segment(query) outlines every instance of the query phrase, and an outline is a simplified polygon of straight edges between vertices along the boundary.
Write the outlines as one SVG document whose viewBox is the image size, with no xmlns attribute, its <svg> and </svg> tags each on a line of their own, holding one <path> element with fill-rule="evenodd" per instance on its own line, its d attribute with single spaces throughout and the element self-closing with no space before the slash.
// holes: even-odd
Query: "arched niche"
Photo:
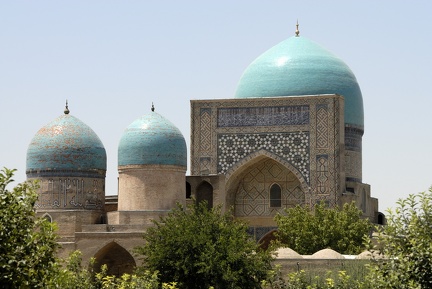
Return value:
<svg viewBox="0 0 432 289">
<path fill-rule="evenodd" d="M 278 208 L 282 206 L 282 192 L 281 187 L 279 184 L 275 183 L 271 185 L 270 190 L 270 207 L 273 208 Z"/>
<path fill-rule="evenodd" d="M 192 197 L 191 186 L 189 182 L 186 182 L 186 199 L 190 199 Z"/>
<path fill-rule="evenodd" d="M 236 171 L 231 172 L 227 185 L 226 204 L 231 207 L 234 207 L 234 215 L 237 217 L 253 218 L 260 217 L 265 217 L 270 218 L 280 211 L 286 208 L 293 207 L 299 204 L 304 204 L 306 195 L 308 189 L 302 176 L 291 164 L 281 162 L 275 157 L 268 153 L 263 153 L 237 167 Z M 271 201 L 271 192 L 272 186 L 276 192 L 279 186 L 280 192 L 280 196 L 277 207 L 272 206 Z"/>
<path fill-rule="evenodd" d="M 277 239 L 276 234 L 277 230 L 275 229 L 265 234 L 258 242 L 259 245 L 261 249 L 267 250 L 270 246 L 272 241 L 274 241 Z"/>
<path fill-rule="evenodd" d="M 130 253 L 124 248 L 115 242 L 111 242 L 105 246 L 96 253 L 94 257 L 96 262 L 95 263 L 94 268 L 96 272 L 100 272 L 102 265 L 106 264 L 108 268 L 108 275 L 120 276 L 126 273 L 131 274 L 136 267 L 136 263 L 134 259 Z"/>
<path fill-rule="evenodd" d="M 47 213 L 46 213 L 44 214 L 43 214 L 42 218 L 46 219 L 48 222 L 52 223 L 53 221 L 51 215 Z"/>
<path fill-rule="evenodd" d="M 205 181 L 204 181 L 197 187 L 196 192 L 196 200 L 198 203 L 204 201 L 206 201 L 209 209 L 213 207 L 213 186 L 209 183 Z"/>
</svg>

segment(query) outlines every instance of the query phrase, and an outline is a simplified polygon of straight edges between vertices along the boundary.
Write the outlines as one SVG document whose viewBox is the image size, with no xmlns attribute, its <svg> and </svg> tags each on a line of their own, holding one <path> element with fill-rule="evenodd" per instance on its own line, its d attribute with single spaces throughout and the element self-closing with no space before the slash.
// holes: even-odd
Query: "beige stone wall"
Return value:
<svg viewBox="0 0 432 289">
<path fill-rule="evenodd" d="M 76 234 L 76 248 L 82 252 L 84 262 L 89 262 L 90 258 L 95 257 L 97 262 L 96 269 L 105 262 L 109 265 L 111 274 L 121 275 L 123 273 L 132 273 L 135 265 L 141 265 L 140 260 L 131 252 L 138 246 L 143 245 L 144 241 L 142 237 L 143 232 L 84 232 Z"/>
<path fill-rule="evenodd" d="M 197 199 L 196 198 L 199 193 L 199 190 L 202 184 L 205 182 L 211 185 L 213 196 L 213 206 L 221 205 L 224 211 L 230 209 L 226 202 L 225 175 L 204 175 L 202 176 L 187 176 L 186 179 L 187 183 L 191 186 L 191 198 Z"/>
<path fill-rule="evenodd" d="M 355 202 L 358 208 L 362 211 L 364 216 L 370 219 L 373 223 L 378 223 L 378 199 L 371 197 L 371 190 L 370 185 L 356 182 L 347 182 L 346 186 L 349 191 L 346 191 L 342 196 L 340 200 L 340 204 L 341 206 L 345 203 Z"/>
<path fill-rule="evenodd" d="M 186 167 L 159 165 L 144 165 L 142 166 L 123 166 L 119 167 L 119 184 L 118 207 L 118 211 L 148 211 L 169 210 L 176 206 L 177 202 L 185 204 L 186 184 L 185 175 Z"/>
<path fill-rule="evenodd" d="M 59 242 L 73 242 L 75 237 L 75 233 L 81 231 L 83 225 L 94 224 L 99 224 L 103 222 L 105 218 L 105 213 L 101 210 L 97 211 L 93 210 L 51 210 L 47 211 L 37 211 L 37 216 L 44 217 L 49 217 L 50 221 L 58 224 L 58 228 L 56 232 L 59 236 Z"/>
</svg>

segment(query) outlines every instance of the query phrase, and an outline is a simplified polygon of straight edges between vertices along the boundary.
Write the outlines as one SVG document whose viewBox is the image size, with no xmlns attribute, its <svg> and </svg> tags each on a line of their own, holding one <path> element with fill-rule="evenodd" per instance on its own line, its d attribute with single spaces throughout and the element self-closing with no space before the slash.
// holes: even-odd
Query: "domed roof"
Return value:
<svg viewBox="0 0 432 289">
<path fill-rule="evenodd" d="M 100 139 L 90 127 L 77 118 L 69 114 L 69 111 L 66 106 L 65 114 L 57 118 L 40 129 L 32 139 L 27 151 L 27 174 L 42 171 L 90 171 L 101 170 L 106 171 L 106 151 Z"/>
<path fill-rule="evenodd" d="M 345 259 L 344 256 L 337 252 L 331 249 L 327 248 L 328 249 L 323 249 L 319 251 L 318 251 L 312 255 L 311 256 L 312 259 Z"/>
<path fill-rule="evenodd" d="M 166 119 L 152 110 L 153 111 L 142 116 L 131 123 L 125 130 L 121 138 L 118 149 L 118 166 L 135 165 L 152 165 L 156 164 L 163 165 L 168 165 L 187 166 L 187 152 L 185 140 L 179 129 Z"/>
<path fill-rule="evenodd" d="M 304 257 L 302 256 L 292 249 L 290 248 L 284 247 L 280 247 L 282 248 L 278 248 L 273 254 L 273 256 L 277 259 L 300 259 Z"/>
<path fill-rule="evenodd" d="M 246 68 L 239 82 L 235 96 L 237 98 L 260 97 L 294 96 L 328 94 L 338 94 L 344 96 L 345 102 L 345 123 L 363 127 L 363 103 L 361 91 L 354 74 L 344 62 L 316 43 L 302 36 L 293 36 L 278 44 L 262 54 Z"/>
</svg>

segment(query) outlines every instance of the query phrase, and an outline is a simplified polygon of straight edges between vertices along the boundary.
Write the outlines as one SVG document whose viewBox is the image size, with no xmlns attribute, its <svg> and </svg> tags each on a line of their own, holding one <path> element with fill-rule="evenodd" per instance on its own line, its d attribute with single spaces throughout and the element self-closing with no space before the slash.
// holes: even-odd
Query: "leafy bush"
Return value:
<svg viewBox="0 0 432 289">
<path fill-rule="evenodd" d="M 56 242 L 55 226 L 43 218 L 37 218 L 35 214 L 34 205 L 37 199 L 36 189 L 38 185 L 34 182 L 26 182 L 19 184 L 10 191 L 6 188 L 13 180 L 12 178 L 15 170 L 11 170 L 4 168 L 0 173 L 0 283 L 3 288 L 44 288 L 47 282 L 52 276 L 56 274 L 55 256 L 55 252 L 58 246 Z"/>
<path fill-rule="evenodd" d="M 362 218 L 362 212 L 356 207 L 355 203 L 345 204 L 342 209 L 336 208 L 327 208 L 324 203 L 316 205 L 312 210 L 306 206 L 297 206 L 293 208 L 286 209 L 284 214 L 278 214 L 275 218 L 278 226 L 277 239 L 281 244 L 290 248 L 301 254 L 312 254 L 322 249 L 330 248 L 342 254 L 357 254 L 361 252 L 363 248 L 363 240 L 364 236 L 369 234 L 372 226 L 369 220 Z"/>
<path fill-rule="evenodd" d="M 430 191 L 410 196 L 397 202 L 398 207 L 394 210 L 388 210 L 387 221 L 387 225 L 379 228 L 379 234 L 378 245 L 372 248 L 385 256 L 385 260 L 377 260 L 371 267 L 371 275 L 368 279 L 374 284 L 375 288 L 432 288 L 432 189 L 428 189 Z"/>
<path fill-rule="evenodd" d="M 222 214 L 220 206 L 209 210 L 205 202 L 200 203 L 191 205 L 186 208 L 180 205 L 159 221 L 154 221 L 154 227 L 149 228 L 144 234 L 145 244 L 137 249 L 138 253 L 143 256 L 143 269 L 153 272 L 157 271 L 162 282 L 176 282 L 179 288 L 197 289 L 220 288 L 261 288 L 260 282 L 267 277 L 267 272 L 271 267 L 270 262 L 272 258 L 269 252 L 261 250 L 255 242 L 248 237 L 246 230 L 246 225 L 233 219 L 230 214 Z"/>
</svg>

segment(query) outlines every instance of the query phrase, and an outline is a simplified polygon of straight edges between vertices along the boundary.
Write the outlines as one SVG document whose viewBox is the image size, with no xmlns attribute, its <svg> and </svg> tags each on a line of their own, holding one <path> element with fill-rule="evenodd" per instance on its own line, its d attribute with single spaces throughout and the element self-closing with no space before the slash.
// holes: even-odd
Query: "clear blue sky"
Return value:
<svg viewBox="0 0 432 289">
<path fill-rule="evenodd" d="M 189 146 L 190 124 L 189 99 L 233 98 L 239 77 L 249 63 L 267 49 L 294 34 L 296 20 L 299 19 L 301 35 L 317 42 L 344 60 L 354 72 L 362 90 L 365 110 L 365 134 L 363 138 L 363 181 L 372 185 L 372 195 L 379 198 L 381 211 L 395 206 L 397 199 L 429 188 L 432 184 L 432 112 L 431 86 L 432 82 L 432 1 L 230 1 L 40 1 L 0 1 L 0 167 L 17 168 L 16 181 L 25 181 L 25 163 L 27 146 L 34 135 L 41 127 L 62 114 L 66 98 L 72 114 L 91 126 L 104 143 L 108 157 L 107 194 L 117 194 L 117 147 L 124 128 L 137 118 L 150 110 L 151 102 L 155 103 L 156 110 L 177 125 L 184 135 Z"/>
</svg>

